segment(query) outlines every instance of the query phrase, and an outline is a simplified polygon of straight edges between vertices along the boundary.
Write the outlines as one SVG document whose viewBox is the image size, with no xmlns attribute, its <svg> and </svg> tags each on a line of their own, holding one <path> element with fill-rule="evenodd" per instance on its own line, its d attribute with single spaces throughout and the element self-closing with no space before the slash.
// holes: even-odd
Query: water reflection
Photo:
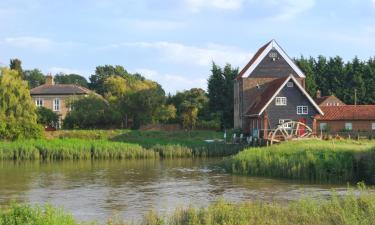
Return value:
<svg viewBox="0 0 375 225">
<path fill-rule="evenodd" d="M 190 204 L 198 207 L 205 206 L 219 198 L 223 198 L 229 201 L 266 200 L 288 201 L 299 198 L 304 193 L 318 195 L 329 195 L 331 187 L 343 192 L 346 186 L 320 185 L 305 184 L 282 180 L 269 179 L 230 175 L 225 173 L 217 165 L 220 159 L 180 159 L 176 160 L 96 161 L 69 161 L 49 163 L 37 162 L 24 162 L 20 163 L 8 162 L 0 162 L 0 205 L 8 205 L 10 200 L 14 200 L 35 203 L 44 203 L 48 202 L 58 206 L 62 206 L 80 220 L 96 220 L 103 222 L 109 217 L 115 215 L 132 220 L 137 220 L 146 212 L 153 209 L 163 214 L 171 211 L 177 206 L 186 206 Z"/>
</svg>

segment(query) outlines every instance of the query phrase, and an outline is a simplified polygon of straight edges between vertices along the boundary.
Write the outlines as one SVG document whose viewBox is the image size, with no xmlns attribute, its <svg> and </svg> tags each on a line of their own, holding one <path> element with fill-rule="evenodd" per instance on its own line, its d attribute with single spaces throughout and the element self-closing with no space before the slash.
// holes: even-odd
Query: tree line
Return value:
<svg viewBox="0 0 375 225">
<path fill-rule="evenodd" d="M 55 74 L 54 79 L 55 83 L 64 84 L 75 84 L 91 89 L 94 93 L 87 98 L 75 99 L 69 102 L 71 109 L 64 122 L 65 128 L 73 129 L 100 128 L 137 128 L 144 124 L 159 123 L 179 123 L 186 129 L 229 129 L 233 127 L 233 86 L 234 80 L 238 73 L 238 68 L 233 68 L 229 63 L 222 68 L 213 62 L 207 81 L 207 92 L 199 88 L 193 88 L 189 90 L 180 91 L 175 94 L 166 94 L 161 85 L 154 81 L 148 79 L 137 73 L 129 73 L 123 66 L 115 65 L 97 66 L 94 73 L 89 77 L 89 81 L 83 76 L 76 74 Z M 40 129 L 34 124 L 53 125 L 58 117 L 52 112 L 44 108 L 36 108 L 29 95 L 29 89 L 36 87 L 45 83 L 45 75 L 38 69 L 22 70 L 22 62 L 18 59 L 11 59 L 9 69 L 1 67 L 0 80 L 0 119 L 2 123 L 0 127 L 0 138 L 6 137 L 12 139 L 19 137 L 27 137 L 27 132 L 33 131 L 32 137 L 40 133 Z M 327 58 L 322 56 L 305 58 L 301 57 L 294 60 L 306 75 L 306 88 L 313 97 L 318 89 L 325 95 L 333 94 L 348 104 L 354 104 L 356 91 L 357 104 L 375 104 L 375 59 L 371 58 L 366 61 L 361 61 L 356 57 L 350 61 L 346 62 L 338 56 Z"/>
<path fill-rule="evenodd" d="M 375 59 L 371 58 L 365 61 L 361 61 L 356 57 L 351 60 L 346 62 L 339 56 L 327 58 L 323 56 L 305 58 L 302 56 L 294 60 L 306 75 L 306 87 L 310 95 L 315 96 L 318 89 L 321 91 L 322 95 L 334 95 L 347 104 L 354 104 L 356 99 L 356 104 L 375 104 Z"/>
</svg>

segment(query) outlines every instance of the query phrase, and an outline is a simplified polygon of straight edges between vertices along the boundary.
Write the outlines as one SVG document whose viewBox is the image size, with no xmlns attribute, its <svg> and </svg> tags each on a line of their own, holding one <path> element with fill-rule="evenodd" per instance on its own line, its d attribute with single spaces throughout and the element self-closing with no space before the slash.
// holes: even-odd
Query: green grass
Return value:
<svg viewBox="0 0 375 225">
<path fill-rule="evenodd" d="M 300 179 L 315 182 L 353 182 L 364 181 L 371 184 L 375 183 L 375 141 L 342 141 L 334 140 L 328 141 L 311 140 L 307 141 L 299 141 L 289 142 L 278 145 L 274 145 L 270 147 L 254 148 L 247 149 L 234 156 L 227 162 L 226 167 L 229 171 L 234 173 L 255 176 L 264 176 L 282 178 Z"/>
<path fill-rule="evenodd" d="M 192 207 L 176 209 L 169 215 L 165 216 L 161 216 L 152 211 L 144 216 L 143 221 L 137 224 L 160 225 L 191 225 L 235 225 L 239 224 L 246 225 L 259 225 L 263 224 L 282 225 L 368 225 L 374 224 L 375 218 L 375 195 L 362 191 L 359 196 L 355 196 L 352 191 L 341 197 L 335 194 L 329 199 L 317 198 L 319 199 L 306 198 L 284 204 L 274 202 L 268 203 L 259 201 L 240 203 L 230 203 L 220 200 L 210 205 L 206 208 L 196 208 Z M 58 225 L 63 224 L 74 225 L 79 223 L 70 215 L 60 209 L 47 206 L 43 208 L 14 204 L 8 209 L 0 211 L 0 225 L 23 224 L 33 224 L 37 225 L 41 224 Z M 110 219 L 107 224 L 128 224 L 125 217 L 124 220 L 114 219 Z"/>
<path fill-rule="evenodd" d="M 96 140 L 66 139 L 61 139 L 45 140 L 42 139 L 38 140 L 23 140 L 12 142 L 2 142 L 0 145 L 0 160 L 57 160 L 100 159 L 131 159 L 154 158 L 158 156 L 154 151 L 147 150 L 136 144 L 112 142 L 105 140 Z"/>
<path fill-rule="evenodd" d="M 222 143 L 213 143 L 209 144 L 203 142 L 199 145 L 191 147 L 181 144 L 160 144 L 145 146 L 135 143 L 120 142 L 103 139 L 94 140 L 64 138 L 62 139 L 54 139 L 48 140 L 44 139 L 32 140 L 20 140 L 12 142 L 0 142 L 0 160 L 78 160 L 101 159 L 134 159 L 157 158 L 207 157 L 225 156 L 237 153 L 242 147 L 238 145 L 229 145 Z"/>
</svg>

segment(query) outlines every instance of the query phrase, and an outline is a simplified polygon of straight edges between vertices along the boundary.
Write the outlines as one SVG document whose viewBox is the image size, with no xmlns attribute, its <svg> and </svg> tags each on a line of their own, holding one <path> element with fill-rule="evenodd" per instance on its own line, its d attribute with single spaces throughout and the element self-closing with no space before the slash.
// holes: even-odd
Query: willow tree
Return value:
<svg viewBox="0 0 375 225">
<path fill-rule="evenodd" d="M 37 117 L 35 107 L 29 92 L 27 82 L 21 79 L 16 70 L 11 70 L 4 68 L 0 68 L 0 139 L 10 139 L 12 140 L 22 138 L 36 138 L 41 136 L 42 132 L 42 127 L 37 124 Z"/>
</svg>

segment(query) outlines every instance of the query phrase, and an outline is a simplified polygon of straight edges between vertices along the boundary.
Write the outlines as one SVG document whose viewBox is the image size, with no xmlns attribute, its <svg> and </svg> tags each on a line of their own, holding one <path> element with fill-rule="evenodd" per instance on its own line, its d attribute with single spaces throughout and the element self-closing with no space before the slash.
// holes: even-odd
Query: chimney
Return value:
<svg viewBox="0 0 375 225">
<path fill-rule="evenodd" d="M 321 91 L 319 90 L 317 90 L 316 94 L 316 98 L 321 98 Z"/>
<path fill-rule="evenodd" d="M 45 84 L 50 85 L 54 85 L 54 80 L 52 75 L 50 74 L 48 74 L 45 78 L 46 81 Z"/>
</svg>

